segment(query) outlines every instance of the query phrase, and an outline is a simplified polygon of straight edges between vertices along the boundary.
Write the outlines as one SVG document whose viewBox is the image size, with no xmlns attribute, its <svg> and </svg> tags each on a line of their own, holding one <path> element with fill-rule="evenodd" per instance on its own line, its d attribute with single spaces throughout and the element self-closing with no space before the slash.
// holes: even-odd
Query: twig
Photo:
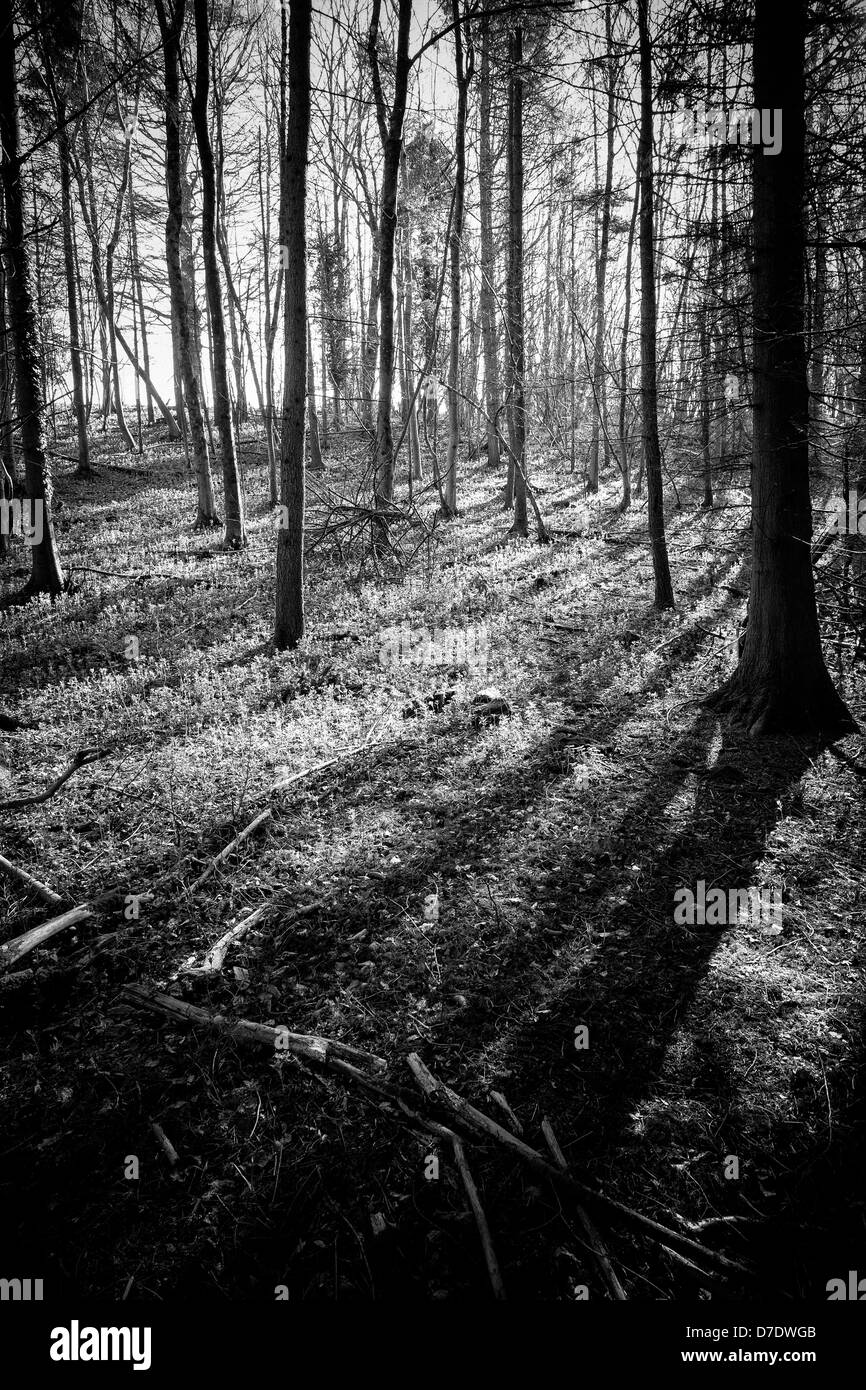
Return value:
<svg viewBox="0 0 866 1390">
<path fill-rule="evenodd" d="M 579 1196 L 618 1214 L 622 1219 L 662 1242 L 681 1247 L 687 1253 L 709 1262 L 727 1273 L 749 1276 L 753 1273 L 747 1266 L 700 1245 L 696 1242 L 608 1196 L 599 1190 L 580 1182 L 569 1173 L 563 1172 L 524 1142 L 471 1105 L 432 1074 L 416 1054 L 409 1054 L 407 1061 L 419 1086 L 426 1095 L 442 1104 L 470 1128 L 502 1143 L 536 1171 L 559 1182 Z"/>
<path fill-rule="evenodd" d="M 475 1219 L 494 1296 L 498 1300 L 505 1300 L 506 1294 L 485 1213 L 481 1204 L 476 1187 L 467 1162 L 462 1142 L 456 1135 L 452 1135 L 452 1144 L 455 1158 Z"/>
<path fill-rule="evenodd" d="M 259 814 L 211 860 L 205 869 L 189 888 L 188 892 L 195 892 L 230 855 L 235 848 L 255 833 L 258 828 L 272 817 L 273 810 L 269 808 Z"/>
<path fill-rule="evenodd" d="M 77 751 L 73 760 L 64 772 L 45 790 L 41 793 L 0 802 L 0 810 L 13 810 L 46 802 L 64 785 L 79 768 L 95 761 L 104 756 L 103 752 L 97 749 L 88 748 Z"/>
<path fill-rule="evenodd" d="M 618 1301 L 627 1301 L 627 1296 L 612 1265 L 609 1254 L 599 1233 L 583 1207 L 579 1203 L 576 1208 L 577 1216 L 596 1264 L 614 1299 Z M 549 1120 L 544 1116 L 541 1125 L 541 1129 L 554 1160 L 564 1174 L 568 1172 L 568 1163 L 561 1149 Z"/>
<path fill-rule="evenodd" d="M 38 894 L 45 901 L 50 905 L 57 906 L 62 902 L 62 898 L 46 885 L 12 863 L 0 853 L 0 873 L 19 882 L 27 888 Z"/>
</svg>

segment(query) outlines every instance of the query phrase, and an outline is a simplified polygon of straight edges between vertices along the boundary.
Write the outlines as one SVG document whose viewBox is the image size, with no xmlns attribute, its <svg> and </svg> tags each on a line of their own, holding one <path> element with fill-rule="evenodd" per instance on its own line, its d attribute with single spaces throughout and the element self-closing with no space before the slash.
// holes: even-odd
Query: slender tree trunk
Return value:
<svg viewBox="0 0 866 1390">
<path fill-rule="evenodd" d="M 593 422 L 588 473 L 588 490 L 594 493 L 598 490 L 600 439 L 604 437 L 604 460 L 607 465 L 609 449 L 606 412 L 607 394 L 607 383 L 604 360 L 606 317 L 606 276 L 609 247 L 614 157 L 614 141 L 616 114 L 616 71 L 612 48 L 612 17 L 610 0 L 605 1 L 605 38 L 607 50 L 606 168 L 601 213 L 599 252 L 596 277 L 595 334 L 593 361 Z"/>
<path fill-rule="evenodd" d="M 129 189 L 132 276 L 134 291 L 134 298 L 137 302 L 141 337 L 142 355 L 142 364 L 145 381 L 149 381 L 151 376 L 148 337 L 144 305 L 143 282 L 138 250 L 138 238 L 133 179 L 131 170 Z M 148 425 L 152 428 L 155 424 L 152 392 L 147 390 L 147 409 Z"/>
<path fill-rule="evenodd" d="M 455 186 L 449 245 L 451 302 L 448 380 L 448 435 L 444 487 L 444 515 L 451 518 L 457 516 L 457 462 L 460 438 L 461 402 L 458 394 L 460 370 L 461 316 L 461 263 L 465 192 L 466 152 L 466 126 L 468 89 L 472 74 L 471 50 L 464 61 L 464 40 L 459 11 L 459 0 L 452 0 L 452 17 L 455 48 L 455 72 L 458 98 L 457 103 L 455 141 Z"/>
<path fill-rule="evenodd" d="M 281 524 L 277 540 L 275 642 L 276 649 L 294 648 L 304 635 L 304 444 L 306 411 L 308 334 L 307 317 L 306 173 L 310 119 L 310 52 L 312 0 L 291 0 L 289 14 L 289 108 L 282 162 L 283 209 L 285 214 L 280 240 L 287 249 L 286 292 L 284 328 L 285 376 L 282 418 L 280 471 Z"/>
<path fill-rule="evenodd" d="M 640 221 L 641 297 L 641 379 L 643 447 L 647 481 L 648 515 L 655 584 L 655 606 L 660 609 L 672 607 L 674 601 L 666 546 L 661 461 L 657 407 L 656 316 L 654 241 L 654 189 L 652 109 L 652 61 L 648 22 L 648 0 L 637 0 L 639 32 L 641 85 L 641 125 L 639 159 L 641 196 Z"/>
<path fill-rule="evenodd" d="M 410 67 L 409 36 L 413 0 L 399 0 L 398 29 L 393 102 L 390 113 L 386 114 L 376 48 L 381 0 L 374 0 L 368 50 L 373 74 L 379 126 L 384 152 L 379 221 L 379 389 L 376 430 L 376 461 L 375 506 L 378 513 L 377 540 L 384 540 L 388 530 L 386 515 L 392 503 L 394 487 L 394 454 L 391 416 L 394 378 L 394 255 L 397 214 L 396 208 L 400 160 Z"/>
<path fill-rule="evenodd" d="M 753 166 L 753 335 L 752 582 L 747 623 L 738 668 L 713 702 L 743 720 L 752 734 L 817 734 L 829 740 L 855 727 L 848 711 L 834 687 L 825 666 L 818 623 L 811 556 L 812 527 L 808 459 L 808 388 L 804 308 L 805 262 L 804 199 L 805 131 L 804 88 L 806 0 L 787 0 L 783 27 L 775 0 L 755 0 L 754 60 L 754 108 L 784 111 L 784 142 L 774 155 L 757 146 Z"/>
<path fill-rule="evenodd" d="M 35 311 L 29 252 L 24 226 L 16 64 L 15 57 L 13 0 L 0 0 L 0 135 L 2 183 L 6 217 L 6 243 L 8 308 L 14 358 L 17 410 L 25 472 L 25 492 L 33 507 L 34 539 L 41 532 L 38 541 L 31 548 L 31 577 L 18 599 L 41 593 L 59 595 L 64 581 L 51 516 L 52 480 L 44 443 L 44 403 L 39 366 L 42 354 Z"/>
<path fill-rule="evenodd" d="M 73 407 L 76 423 L 78 453 L 77 474 L 87 476 L 93 472 L 90 462 L 82 357 L 81 326 L 79 318 L 78 274 L 73 235 L 73 206 L 71 182 L 71 157 L 69 146 L 65 100 L 58 99 L 55 106 L 58 134 L 58 152 L 61 193 L 61 214 L 69 328 Z"/>
<path fill-rule="evenodd" d="M 214 411 L 221 449 L 225 513 L 225 545 L 238 550 L 247 544 L 243 497 L 236 454 L 227 366 L 227 350 L 216 242 L 216 183 L 208 115 L 209 72 L 210 58 L 208 0 L 194 0 L 196 32 L 196 70 L 192 109 L 202 179 L 202 244 L 212 340 Z"/>
<path fill-rule="evenodd" d="M 523 537 L 528 535 L 526 468 L 525 351 L 524 347 L 523 228 L 523 32 L 518 23 L 509 36 L 508 187 L 509 225 L 508 303 L 510 408 L 509 415 L 511 454 L 509 473 L 513 488 L 514 516 L 510 534 Z"/>
<path fill-rule="evenodd" d="M 198 499 L 196 529 L 219 525 L 200 393 L 200 382 L 195 367 L 190 311 L 185 291 L 181 251 L 183 224 L 179 98 L 179 59 L 186 0 L 176 0 L 172 24 L 167 21 L 163 0 L 155 0 L 163 47 L 166 103 L 166 139 L 165 168 L 168 212 L 165 232 L 166 258 L 174 326 L 176 330 L 178 356 L 197 483 Z"/>
<path fill-rule="evenodd" d="M 325 471 L 320 443 L 318 417 L 315 405 L 315 376 L 314 355 L 312 349 L 312 338 L 310 325 L 308 319 L 307 324 L 307 403 L 309 458 L 308 466 L 311 472 L 321 473 Z"/>
</svg>

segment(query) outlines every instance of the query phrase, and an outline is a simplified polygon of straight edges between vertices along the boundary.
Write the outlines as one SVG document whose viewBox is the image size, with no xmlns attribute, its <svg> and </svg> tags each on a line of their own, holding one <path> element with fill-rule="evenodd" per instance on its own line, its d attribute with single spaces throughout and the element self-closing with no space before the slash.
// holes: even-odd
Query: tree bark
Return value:
<svg viewBox="0 0 866 1390">
<path fill-rule="evenodd" d="M 214 411 L 220 443 L 224 492 L 225 524 L 224 540 L 227 547 L 238 550 L 247 544 L 244 515 L 244 505 L 235 444 L 227 366 L 227 349 L 216 241 L 216 187 L 214 161 L 209 128 L 208 101 L 210 74 L 210 54 L 208 0 L 194 0 L 196 35 L 196 69 L 192 109 L 202 180 L 202 244 L 212 343 L 214 399 Z"/>
<path fill-rule="evenodd" d="M 412 11 L 412 0 L 399 0 L 398 25 L 393 104 L 390 113 L 386 113 L 376 45 L 378 35 L 381 0 L 373 0 L 373 12 L 368 42 L 368 52 L 372 71 L 379 127 L 384 153 L 379 222 L 379 388 L 376 428 L 376 459 L 375 506 L 378 517 L 376 541 L 386 540 L 388 532 L 387 514 L 393 501 L 394 481 L 394 451 L 391 419 L 394 377 L 394 256 L 397 221 L 397 191 L 410 66 L 409 53 L 409 34 Z"/>
<path fill-rule="evenodd" d="M 510 443 L 512 457 L 509 461 L 509 491 L 513 497 L 514 515 L 511 534 L 523 537 L 528 535 L 526 476 L 526 441 L 523 259 L 523 180 L 523 32 L 518 23 L 509 36 L 508 185 L 509 216 L 508 313 L 509 343 Z"/>
<path fill-rule="evenodd" d="M 663 493 L 657 405 L 656 319 L 654 244 L 654 191 L 652 107 L 652 58 L 648 24 L 648 0 L 638 0 L 637 9 L 638 14 L 641 80 L 641 119 L 639 161 L 641 197 L 640 219 L 641 303 L 641 382 L 643 449 L 646 470 L 649 530 L 652 552 L 655 587 L 655 606 L 659 609 L 672 608 L 674 600 L 667 553 L 663 505 Z"/>
<path fill-rule="evenodd" d="M 280 502 L 283 509 L 277 543 L 275 649 L 295 648 L 304 634 L 304 574 L 305 444 L 308 332 L 307 317 L 307 248 L 306 227 L 307 165 L 310 119 L 310 53 L 312 0 L 290 0 L 288 54 L 289 108 L 282 158 L 281 243 L 286 249 L 286 291 L 284 316 L 284 382 L 280 466 Z"/>
<path fill-rule="evenodd" d="M 768 154 L 758 145 L 753 163 L 753 347 L 752 576 L 748 619 L 738 668 L 712 702 L 742 720 L 753 734 L 809 734 L 831 739 L 856 727 L 825 666 L 818 623 L 810 548 L 812 531 L 808 462 L 808 377 L 805 344 L 805 243 L 804 220 L 805 126 L 804 84 L 806 0 L 787 0 L 783 26 L 775 0 L 755 0 L 754 55 L 754 108 L 784 111 L 784 141 L 776 154 Z"/>
<path fill-rule="evenodd" d="M 166 137 L 165 170 L 168 211 L 165 230 L 166 258 L 172 309 L 172 323 L 176 333 L 178 357 L 197 482 L 198 502 L 195 525 L 197 529 L 220 525 L 214 497 L 213 482 L 201 403 L 199 380 L 195 365 L 189 306 L 185 292 L 181 253 L 183 222 L 179 95 L 179 53 L 187 0 L 176 0 L 172 23 L 168 22 L 163 0 L 155 0 L 163 48 L 166 104 Z"/>
<path fill-rule="evenodd" d="M 13 0 L 0 0 L 0 144 L 3 148 L 0 162 L 6 218 L 7 295 L 14 359 L 17 410 L 25 472 L 26 493 L 41 520 L 41 539 L 31 547 L 31 578 L 17 597 L 22 600 L 44 592 L 54 597 L 62 591 L 64 581 L 51 516 L 52 480 L 44 442 L 44 406 L 39 367 L 42 353 L 34 306 L 28 242 L 25 235 L 23 211 Z"/>
</svg>

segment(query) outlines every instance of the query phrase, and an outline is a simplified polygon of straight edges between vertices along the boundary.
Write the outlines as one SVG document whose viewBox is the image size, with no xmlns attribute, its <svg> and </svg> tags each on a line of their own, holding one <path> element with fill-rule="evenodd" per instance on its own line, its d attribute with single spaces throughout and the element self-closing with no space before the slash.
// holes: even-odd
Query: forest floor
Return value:
<svg viewBox="0 0 866 1390">
<path fill-rule="evenodd" d="M 823 751 L 797 742 L 749 741 L 700 704 L 732 668 L 747 584 L 747 496 L 731 486 L 706 513 L 689 497 L 667 515 L 677 609 L 654 612 L 643 500 L 620 518 L 612 485 L 588 506 L 578 477 L 536 461 L 532 469 L 553 544 L 507 541 L 500 482 L 479 462 L 464 466 L 461 518 L 440 527 L 403 579 L 375 576 L 352 547 L 323 542 L 309 556 L 308 636 L 297 653 L 271 653 L 275 519 L 263 504 L 250 504 L 248 550 L 223 554 L 217 533 L 192 532 L 193 491 L 180 450 L 155 441 L 134 461 L 106 438 L 93 481 L 57 477 L 59 542 L 72 588 L 54 607 L 45 602 L 3 614 L 0 704 L 38 727 L 0 735 L 0 799 L 47 788 L 81 747 L 101 749 L 48 802 L 3 814 L 2 853 L 74 904 L 116 891 L 101 914 L 21 961 L 22 976 L 0 996 L 4 1090 L 0 1185 L 8 1272 L 44 1278 L 47 1297 L 272 1300 L 281 1285 L 292 1299 L 489 1298 L 489 1282 L 474 1221 L 449 1148 L 438 1148 L 439 1179 L 427 1177 L 434 1149 L 349 1082 L 215 1034 L 162 1022 L 124 1001 L 123 986 L 137 981 L 216 1012 L 338 1039 L 386 1058 L 392 1078 L 414 1089 L 404 1058 L 414 1050 L 442 1080 L 509 1127 L 493 1091 L 503 1094 L 535 1148 L 546 1115 L 577 1177 L 755 1268 L 752 1277 L 710 1278 L 596 1210 L 594 1216 L 629 1298 L 826 1297 L 826 1281 L 864 1267 L 863 1117 L 864 759 L 860 734 Z M 495 1144 L 466 1146 L 509 1298 L 607 1297 L 569 1201 Z M 760 885 L 782 891 L 782 921 L 685 926 L 673 922 L 674 890 L 701 881 L 728 889 Z M 472 629 L 486 640 L 486 666 L 388 660 L 388 628 Z M 208 980 L 184 975 L 242 913 L 270 901 L 274 909 Z M 53 915 L 53 909 L 0 879 L 4 940 Z M 827 646 L 827 657 L 856 717 L 866 726 L 862 672 Z M 208 861 L 266 806 L 273 817 L 193 891 Z M 472 696 L 492 684 L 511 708 L 498 722 L 472 722 Z M 21 585 L 27 554 L 19 544 L 0 575 L 4 593 Z M 248 448 L 247 497 L 267 495 L 259 452 Z M 337 488 L 355 465 L 332 456 L 315 489 Z M 180 1157 L 172 1165 L 151 1128 L 159 1124 Z M 127 895 L 145 895 L 137 919 L 123 916 Z M 273 783 L 312 768 L 280 793 Z"/>
</svg>

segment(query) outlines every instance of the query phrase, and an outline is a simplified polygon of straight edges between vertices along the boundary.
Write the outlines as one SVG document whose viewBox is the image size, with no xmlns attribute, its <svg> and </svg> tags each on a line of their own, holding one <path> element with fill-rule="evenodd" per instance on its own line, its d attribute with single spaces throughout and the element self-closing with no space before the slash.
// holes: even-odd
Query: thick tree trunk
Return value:
<svg viewBox="0 0 866 1390">
<path fill-rule="evenodd" d="M 641 82 L 641 122 L 639 160 L 641 197 L 640 220 L 641 302 L 641 380 L 643 451 L 646 470 L 649 530 L 652 552 L 655 587 L 655 606 L 660 609 L 672 607 L 674 602 L 665 536 L 661 460 L 657 408 L 656 316 L 654 244 L 654 191 L 652 107 L 652 62 L 648 23 L 648 0 L 638 0 L 638 12 Z"/>
<path fill-rule="evenodd" d="M 304 635 L 304 487 L 308 336 L 307 313 L 306 173 L 310 119 L 310 51 L 312 0 L 291 0 L 289 12 L 289 108 L 282 162 L 281 243 L 286 249 L 286 287 L 284 333 L 285 372 L 282 417 L 280 469 L 280 501 L 283 511 L 277 540 L 275 642 L 276 649 L 294 648 Z"/>
<path fill-rule="evenodd" d="M 214 497 L 213 482 L 201 403 L 199 379 L 196 371 L 189 308 L 185 292 L 181 253 L 183 214 L 179 112 L 179 55 L 186 0 L 176 0 L 171 26 L 167 21 L 163 0 L 155 0 L 163 46 L 166 102 L 166 138 L 165 171 L 168 208 L 165 233 L 166 257 L 172 309 L 172 322 L 176 333 L 178 357 L 197 482 L 198 500 L 196 529 L 220 525 Z"/>
<path fill-rule="evenodd" d="M 829 740 L 854 727 L 851 716 L 834 687 L 824 663 L 816 607 L 811 556 L 811 510 L 808 463 L 808 384 L 805 336 L 804 156 L 805 152 L 804 75 L 806 0 L 788 0 L 782 28 L 775 0 L 756 0 L 754 42 L 754 107 L 784 111 L 784 142 L 775 155 L 756 148 L 753 167 L 753 342 L 752 575 L 748 620 L 739 664 L 732 678 L 713 699 L 717 707 L 730 710 L 747 724 L 752 734 L 815 734 Z"/>
<path fill-rule="evenodd" d="M 63 577 L 51 516 L 52 481 L 44 443 L 44 399 L 41 386 L 39 365 L 42 354 L 34 306 L 28 245 L 24 228 L 19 136 L 18 97 L 14 36 L 13 0 L 0 0 L 0 135 L 2 183 L 6 217 L 6 258 L 9 272 L 7 286 L 9 318 L 13 347 L 17 410 L 25 472 L 25 491 L 34 509 L 33 520 L 41 535 L 31 549 L 31 578 L 18 598 L 44 593 L 57 596 L 63 588 Z"/>
<path fill-rule="evenodd" d="M 244 506 L 234 436 L 227 366 L 227 349 L 216 241 L 216 190 L 214 161 L 209 128 L 208 107 L 210 56 L 208 0 L 194 0 L 196 32 L 196 70 L 192 110 L 201 171 L 202 191 L 202 244 L 212 343 L 213 367 L 214 411 L 220 444 L 224 491 L 225 519 L 224 541 L 227 547 L 237 549 L 247 544 L 244 514 Z"/>
</svg>

